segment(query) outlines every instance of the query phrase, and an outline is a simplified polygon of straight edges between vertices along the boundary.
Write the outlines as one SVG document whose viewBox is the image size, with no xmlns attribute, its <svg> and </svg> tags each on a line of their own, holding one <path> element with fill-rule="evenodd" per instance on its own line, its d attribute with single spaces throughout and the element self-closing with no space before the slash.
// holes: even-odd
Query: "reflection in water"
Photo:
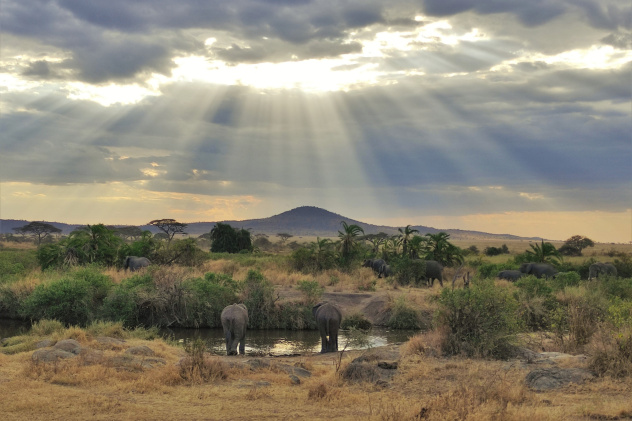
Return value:
<svg viewBox="0 0 632 421">
<path fill-rule="evenodd" d="M 277 355 L 300 354 L 320 351 L 320 337 L 317 330 L 248 330 L 246 337 L 246 353 L 260 355 Z M 349 331 L 340 331 L 339 340 L 339 349 L 342 350 L 346 344 L 347 350 L 370 348 L 405 342 L 418 331 L 406 330 L 391 330 L 381 327 L 375 327 L 366 335 L 360 336 Z M 185 342 L 200 339 L 206 343 L 210 352 L 218 354 L 225 354 L 225 343 L 222 329 L 177 329 L 162 329 L 161 333 L 163 337 Z M 29 322 L 7 319 L 0 319 L 0 338 L 4 338 L 28 333 L 31 326 Z"/>
<path fill-rule="evenodd" d="M 318 331 L 312 330 L 293 331 L 289 330 L 248 330 L 246 337 L 246 354 L 280 355 L 301 354 L 320 351 L 320 337 Z M 361 349 L 383 346 L 407 341 L 417 331 L 391 330 L 375 326 L 368 334 L 358 338 L 358 334 L 347 331 L 340 331 L 339 340 L 339 349 L 342 350 L 346 346 L 346 350 Z M 225 342 L 222 329 L 165 329 L 161 331 L 164 337 L 185 342 L 200 339 L 206 342 L 209 351 L 218 354 L 225 354 Z"/>
</svg>

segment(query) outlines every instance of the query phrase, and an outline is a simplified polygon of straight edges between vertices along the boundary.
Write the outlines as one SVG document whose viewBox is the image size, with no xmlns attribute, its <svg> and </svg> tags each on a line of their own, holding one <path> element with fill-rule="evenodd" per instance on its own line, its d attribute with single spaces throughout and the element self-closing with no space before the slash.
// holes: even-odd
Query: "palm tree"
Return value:
<svg viewBox="0 0 632 421">
<path fill-rule="evenodd" d="M 361 232 L 363 235 L 364 233 L 363 229 L 359 226 L 354 224 L 349 225 L 344 221 L 340 221 L 343 227 L 343 231 L 338 231 L 338 235 L 340 239 L 341 247 L 341 251 L 343 259 L 348 259 L 355 247 L 357 239 Z"/>
<path fill-rule="evenodd" d="M 448 240 L 450 235 L 444 232 L 440 232 L 436 234 L 426 234 L 429 251 L 425 257 L 430 260 L 435 260 L 446 266 L 451 266 L 457 263 L 463 263 L 463 257 L 460 249 L 452 244 Z"/>
<path fill-rule="evenodd" d="M 430 249 L 428 241 L 428 237 L 414 236 L 409 240 L 408 247 L 408 257 L 412 259 L 418 259 L 424 256 L 428 253 Z"/>
<path fill-rule="evenodd" d="M 407 257 L 407 247 L 409 240 L 413 233 L 417 233 L 420 232 L 416 229 L 409 228 L 412 226 L 408 225 L 404 228 L 398 228 L 398 232 L 399 231 L 401 235 L 400 236 L 402 239 L 403 251 L 403 255 Z"/>
<path fill-rule="evenodd" d="M 537 244 L 530 244 L 531 250 L 527 250 L 525 253 L 535 262 L 545 262 L 549 263 L 555 259 L 561 262 L 562 257 L 554 245 L 548 242 L 546 243 L 541 239 L 541 245 Z"/>
</svg>

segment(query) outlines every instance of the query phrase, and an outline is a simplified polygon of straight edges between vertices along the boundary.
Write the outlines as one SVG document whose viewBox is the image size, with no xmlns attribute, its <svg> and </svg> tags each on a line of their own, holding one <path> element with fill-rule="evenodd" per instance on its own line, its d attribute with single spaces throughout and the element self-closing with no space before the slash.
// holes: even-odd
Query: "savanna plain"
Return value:
<svg viewBox="0 0 632 421">
<path fill-rule="evenodd" d="M 211 253 L 205 239 L 154 241 L 148 238 L 103 243 L 90 257 L 57 240 L 37 246 L 31 242 L 6 241 L 0 244 L 0 324 L 11 319 L 32 322 L 29 331 L 0 339 L 0 412 L 3 419 L 191 419 L 192 420 L 632 420 L 632 244 L 595 244 L 581 249 L 579 255 L 560 255 L 564 243 L 450 239 L 447 236 L 415 241 L 403 232 L 398 242 L 354 235 L 332 239 L 253 241 L 247 252 Z M 235 356 L 212 354 L 202 340 L 178 341 L 160 334 L 158 328 L 175 325 L 192 329 L 220 328 L 220 310 L 234 302 L 246 303 L 250 317 L 249 329 L 315 329 L 311 307 L 320 300 L 336 303 L 343 312 L 342 328 L 360 345 L 371 325 L 414 330 L 407 342 L 348 350 L 342 340 L 337 352 L 268 356 L 264 352 Z M 500 270 L 518 269 L 522 263 L 536 260 L 551 263 L 559 273 L 554 279 L 526 275 L 513 283 L 496 277 Z M 430 258 L 444 261 L 443 284 L 427 285 L 424 266 L 414 262 Z M 151 253 L 152 265 L 134 272 L 123 270 L 121 263 L 127 254 Z M 529 381 L 531 372 L 576 373 L 549 388 Z M 596 262 L 613 262 L 618 275 L 589 280 L 589 266 Z M 381 277 L 363 264 L 366 258 L 383 258 L 390 266 L 390 277 Z M 112 244 L 111 256 L 100 255 L 104 244 Z"/>
</svg>

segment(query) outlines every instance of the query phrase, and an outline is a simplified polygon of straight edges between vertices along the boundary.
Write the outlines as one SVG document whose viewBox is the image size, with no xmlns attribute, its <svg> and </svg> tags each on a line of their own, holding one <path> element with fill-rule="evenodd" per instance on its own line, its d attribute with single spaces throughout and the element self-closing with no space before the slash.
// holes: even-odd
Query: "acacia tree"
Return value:
<svg viewBox="0 0 632 421">
<path fill-rule="evenodd" d="M 12 228 L 13 230 L 20 234 L 25 235 L 30 235 L 37 239 L 37 245 L 39 246 L 44 239 L 52 234 L 62 233 L 62 230 L 50 224 L 42 222 L 30 222 L 30 223 L 21 227 Z"/>
<path fill-rule="evenodd" d="M 294 236 L 288 233 L 277 233 L 277 235 L 276 236 L 280 238 L 282 244 L 286 244 L 284 243 L 290 238 Z"/>
<path fill-rule="evenodd" d="M 143 233 L 142 229 L 137 226 L 124 226 L 122 227 L 114 228 L 115 234 L 126 240 L 136 241 L 142 237 Z"/>
<path fill-rule="evenodd" d="M 594 247 L 594 242 L 590 239 L 586 237 L 579 235 L 575 235 L 565 241 L 565 242 L 558 250 L 560 254 L 568 256 L 581 256 L 584 248 L 590 247 Z"/>
<path fill-rule="evenodd" d="M 169 249 L 170 244 L 173 238 L 176 234 L 186 234 L 184 231 L 188 224 L 178 222 L 173 219 L 161 219 L 157 220 L 152 220 L 147 224 L 157 227 L 167 235 L 167 249 Z"/>
</svg>

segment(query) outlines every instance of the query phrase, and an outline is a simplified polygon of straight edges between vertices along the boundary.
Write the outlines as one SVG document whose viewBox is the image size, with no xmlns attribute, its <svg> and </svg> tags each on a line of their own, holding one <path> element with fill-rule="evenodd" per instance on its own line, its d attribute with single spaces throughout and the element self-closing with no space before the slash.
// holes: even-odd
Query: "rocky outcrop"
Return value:
<svg viewBox="0 0 632 421">
<path fill-rule="evenodd" d="M 577 384 L 582 384 L 595 378 L 595 376 L 591 371 L 581 368 L 566 368 L 551 367 L 547 368 L 541 368 L 534 370 L 527 374 L 525 381 L 526 385 L 532 390 L 539 392 L 547 391 L 562 388 L 572 383 Z"/>
</svg>

